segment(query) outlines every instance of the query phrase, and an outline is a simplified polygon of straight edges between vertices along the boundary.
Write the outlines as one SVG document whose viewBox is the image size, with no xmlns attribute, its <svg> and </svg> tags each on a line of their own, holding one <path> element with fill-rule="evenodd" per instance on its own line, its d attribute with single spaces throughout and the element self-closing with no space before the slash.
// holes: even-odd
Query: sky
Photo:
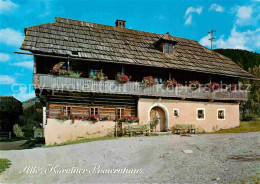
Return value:
<svg viewBox="0 0 260 184">
<path fill-rule="evenodd" d="M 174 36 L 195 40 L 204 46 L 210 48 L 210 43 L 208 39 L 208 32 L 212 30 L 216 30 L 213 48 L 231 48 L 242 49 L 260 53 L 260 0 L 157 0 L 57 0 L 0 0 L 0 96 L 13 96 L 21 101 L 25 101 L 35 96 L 32 86 L 32 80 L 33 56 L 13 54 L 15 51 L 19 51 L 24 38 L 24 28 L 27 27 L 47 23 L 54 22 L 56 17 L 60 17 L 73 19 L 109 25 L 114 25 L 116 19 L 121 19 L 126 20 L 126 28 L 164 34 L 167 32 Z"/>
</svg>

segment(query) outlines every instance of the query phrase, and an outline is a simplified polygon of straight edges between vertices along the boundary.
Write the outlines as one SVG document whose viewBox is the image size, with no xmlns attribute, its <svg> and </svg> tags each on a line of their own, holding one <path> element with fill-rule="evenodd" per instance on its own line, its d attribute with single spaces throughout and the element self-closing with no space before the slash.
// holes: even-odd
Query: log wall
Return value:
<svg viewBox="0 0 260 184">
<path fill-rule="evenodd" d="M 77 119 L 88 118 L 90 114 L 90 107 L 98 108 L 98 113 L 100 116 L 100 118 L 108 118 L 108 120 L 114 120 L 116 115 L 116 109 L 121 108 L 125 109 L 123 114 L 126 116 L 137 116 L 137 101 L 136 97 L 130 96 L 120 96 L 100 94 L 91 94 L 89 93 L 87 94 L 72 93 L 56 92 L 52 93 L 54 94 L 48 95 L 47 100 L 48 103 L 47 108 L 47 112 L 48 118 L 57 118 L 59 113 L 63 112 L 63 108 L 70 107 L 71 115 Z"/>
<path fill-rule="evenodd" d="M 135 110 L 130 107 L 120 106 L 91 106 L 87 105 L 67 104 L 62 104 L 50 103 L 48 107 L 48 114 L 47 112 L 48 118 L 56 119 L 58 117 L 59 113 L 63 112 L 63 108 L 66 107 L 70 107 L 71 115 L 77 119 L 88 118 L 90 114 L 90 109 L 91 107 L 98 108 L 98 113 L 99 111 L 100 118 L 107 118 L 107 120 L 114 120 L 116 115 L 116 109 L 119 108 L 123 108 L 125 109 L 124 114 L 126 116 L 135 116 Z"/>
</svg>

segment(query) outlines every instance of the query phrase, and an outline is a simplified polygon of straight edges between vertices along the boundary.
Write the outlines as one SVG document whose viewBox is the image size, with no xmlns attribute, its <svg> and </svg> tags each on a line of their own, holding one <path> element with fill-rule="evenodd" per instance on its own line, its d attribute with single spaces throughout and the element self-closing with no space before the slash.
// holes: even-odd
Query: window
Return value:
<svg viewBox="0 0 260 184">
<path fill-rule="evenodd" d="M 91 76 L 96 74 L 100 71 L 95 69 L 90 69 L 90 76 Z"/>
<path fill-rule="evenodd" d="M 124 113 L 125 109 L 123 108 L 117 108 L 116 111 L 116 115 L 119 119 L 120 118 L 124 117 Z"/>
<path fill-rule="evenodd" d="M 164 53 L 171 54 L 173 53 L 173 44 L 167 43 L 165 43 L 164 46 Z"/>
<path fill-rule="evenodd" d="M 175 117 L 179 117 L 179 109 L 173 109 L 173 116 Z"/>
<path fill-rule="evenodd" d="M 159 84 L 163 83 L 163 79 L 160 77 L 154 77 L 155 81 Z"/>
<path fill-rule="evenodd" d="M 71 115 L 71 107 L 66 106 L 62 108 L 62 113 L 65 115 Z"/>
<path fill-rule="evenodd" d="M 197 120 L 205 120 L 205 109 L 197 109 L 197 116 L 196 114 Z"/>
<path fill-rule="evenodd" d="M 99 113 L 99 111 L 98 107 L 91 107 L 90 110 L 90 115 L 94 114 L 96 117 Z"/>
<path fill-rule="evenodd" d="M 72 55 L 78 55 L 78 51 L 72 51 Z"/>
<path fill-rule="evenodd" d="M 169 52 L 169 44 L 167 43 L 165 43 L 164 48 L 164 52 L 167 53 Z"/>
<path fill-rule="evenodd" d="M 223 109 L 218 109 L 217 114 L 217 119 L 220 120 L 225 120 L 225 110 Z"/>
</svg>

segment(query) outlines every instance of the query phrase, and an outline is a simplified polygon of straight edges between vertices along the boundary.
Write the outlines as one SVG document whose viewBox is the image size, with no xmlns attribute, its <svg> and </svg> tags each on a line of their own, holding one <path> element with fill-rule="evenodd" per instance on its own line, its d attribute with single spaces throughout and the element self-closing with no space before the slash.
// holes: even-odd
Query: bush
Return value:
<svg viewBox="0 0 260 184">
<path fill-rule="evenodd" d="M 23 132 L 21 127 L 17 124 L 16 123 L 13 127 L 13 129 L 15 136 L 20 138 L 24 137 L 24 132 Z"/>
<path fill-rule="evenodd" d="M 24 114 L 21 119 L 21 122 L 23 126 L 22 127 L 23 133 L 24 131 L 24 136 L 28 138 L 33 138 L 34 136 L 34 132 L 35 128 L 37 128 L 41 127 L 40 123 L 42 122 L 42 115 L 38 113 L 33 113 L 29 111 L 25 111 L 27 112 L 24 112 Z"/>
<path fill-rule="evenodd" d="M 244 117 L 243 121 L 255 121 L 259 119 L 260 118 L 256 115 L 252 114 L 248 114 Z"/>
<path fill-rule="evenodd" d="M 150 128 L 153 129 L 155 128 L 156 130 L 156 127 L 159 123 L 159 119 L 156 117 L 154 117 L 152 122 L 150 124 Z"/>
<path fill-rule="evenodd" d="M 24 149 L 28 149 L 37 147 L 37 145 L 42 145 L 40 144 L 44 145 L 45 143 L 45 138 L 43 137 L 36 137 L 38 138 L 31 139 L 25 142 L 22 146 Z"/>
</svg>

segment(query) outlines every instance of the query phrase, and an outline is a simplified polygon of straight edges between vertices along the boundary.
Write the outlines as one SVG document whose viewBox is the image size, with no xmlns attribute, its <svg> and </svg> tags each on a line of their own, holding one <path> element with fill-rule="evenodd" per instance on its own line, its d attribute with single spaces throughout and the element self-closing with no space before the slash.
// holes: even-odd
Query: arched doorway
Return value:
<svg viewBox="0 0 260 184">
<path fill-rule="evenodd" d="M 156 127 L 155 126 L 155 131 L 159 132 L 166 131 L 166 120 L 165 111 L 160 107 L 158 106 L 153 107 L 150 111 L 150 123 L 153 123 L 153 121 L 158 120 L 158 123 Z"/>
</svg>

